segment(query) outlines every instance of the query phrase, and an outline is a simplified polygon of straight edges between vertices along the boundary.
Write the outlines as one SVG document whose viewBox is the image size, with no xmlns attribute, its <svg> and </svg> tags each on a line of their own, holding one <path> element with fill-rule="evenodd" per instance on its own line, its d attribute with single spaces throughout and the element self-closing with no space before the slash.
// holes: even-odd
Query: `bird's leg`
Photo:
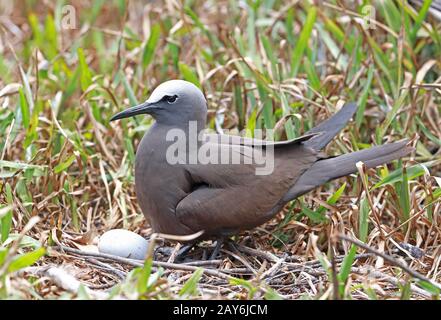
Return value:
<svg viewBox="0 0 441 320">
<path fill-rule="evenodd" d="M 214 249 L 209 259 L 210 260 L 215 260 L 219 254 L 221 247 L 225 240 L 225 238 L 224 237 L 220 237 L 216 239 L 216 244 Z"/>
<path fill-rule="evenodd" d="M 228 240 L 227 244 L 234 252 L 235 250 L 240 252 L 240 251 L 237 247 L 235 242 L 233 240 L 229 239 Z"/>
<path fill-rule="evenodd" d="M 204 247 L 202 254 L 201 260 L 205 261 L 206 259 L 207 261 L 207 251 Z"/>
<path fill-rule="evenodd" d="M 160 254 L 167 256 L 170 256 L 172 253 L 173 249 L 169 247 L 159 247 L 155 249 L 154 254 L 154 260 L 158 259 L 157 258 L 157 255 Z"/>
<path fill-rule="evenodd" d="M 196 242 L 192 242 L 192 243 L 187 244 L 182 247 L 177 253 L 175 259 L 175 261 L 182 261 L 187 253 L 196 245 Z"/>
</svg>

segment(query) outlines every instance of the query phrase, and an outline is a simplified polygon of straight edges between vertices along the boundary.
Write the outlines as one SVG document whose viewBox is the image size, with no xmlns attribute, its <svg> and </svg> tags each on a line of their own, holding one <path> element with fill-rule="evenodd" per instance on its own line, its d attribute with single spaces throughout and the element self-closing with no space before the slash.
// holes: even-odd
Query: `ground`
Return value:
<svg viewBox="0 0 441 320">
<path fill-rule="evenodd" d="M 424 1 L 423 7 L 409 5 L 406 1 L 163 1 L 149 2 L 116 0 L 112 1 L 32 1 L 0 2 L 0 226 L 0 298 L 38 299 L 89 298 L 172 299 L 176 298 L 283 299 L 439 299 L 441 276 L 441 148 L 441 48 L 440 23 L 428 11 L 430 1 Z M 233 237 L 215 261 L 204 261 L 201 256 L 213 246 L 209 240 L 200 244 L 183 263 L 174 260 L 180 243 L 158 238 L 145 262 L 94 254 L 98 237 L 111 228 L 125 228 L 150 239 L 152 232 L 138 205 L 134 189 L 134 162 L 136 146 L 153 121 L 149 116 L 109 124 L 111 115 L 146 98 L 159 83 L 176 78 L 192 81 L 203 90 L 209 104 L 209 128 L 246 135 L 246 130 L 275 128 L 277 140 L 297 137 L 338 110 L 347 101 L 356 101 L 360 107 L 353 120 L 326 149 L 327 155 L 336 155 L 408 137 L 417 151 L 400 161 L 333 181 L 289 203 L 275 218 L 260 227 Z"/>
</svg>

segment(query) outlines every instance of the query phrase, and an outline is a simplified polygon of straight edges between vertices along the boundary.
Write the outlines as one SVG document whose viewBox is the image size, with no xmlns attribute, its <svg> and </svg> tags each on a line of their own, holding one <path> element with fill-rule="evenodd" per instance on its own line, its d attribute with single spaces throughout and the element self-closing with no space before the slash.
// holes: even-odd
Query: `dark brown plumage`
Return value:
<svg viewBox="0 0 441 320">
<path fill-rule="evenodd" d="M 155 118 L 156 122 L 145 135 L 138 148 L 136 156 L 135 180 L 137 197 L 144 214 L 155 232 L 179 235 L 187 235 L 203 230 L 206 236 L 220 237 L 235 234 L 241 230 L 254 228 L 269 220 L 282 209 L 287 202 L 331 180 L 357 172 L 356 163 L 361 160 L 369 167 L 374 167 L 404 156 L 412 151 L 405 140 L 331 158 L 324 159 L 320 152 L 348 122 L 356 110 L 356 104 L 348 103 L 336 114 L 299 138 L 289 141 L 274 143 L 238 137 L 213 135 L 205 135 L 195 149 L 187 151 L 188 154 L 195 153 L 203 147 L 212 146 L 215 153 L 221 154 L 245 155 L 251 163 L 245 164 L 170 164 L 167 160 L 167 151 L 173 143 L 165 138 L 171 129 L 182 129 L 188 136 L 190 119 L 196 122 L 198 132 L 205 128 L 206 114 L 206 102 L 201 90 L 186 81 L 174 80 L 161 84 L 144 104 L 129 109 L 114 116 L 111 120 L 119 119 L 138 114 L 149 113 Z M 274 171 L 268 175 L 256 175 L 256 170 L 259 166 L 255 157 L 250 155 L 254 151 L 259 155 L 274 146 Z M 264 144 L 263 148 L 255 145 Z"/>
</svg>

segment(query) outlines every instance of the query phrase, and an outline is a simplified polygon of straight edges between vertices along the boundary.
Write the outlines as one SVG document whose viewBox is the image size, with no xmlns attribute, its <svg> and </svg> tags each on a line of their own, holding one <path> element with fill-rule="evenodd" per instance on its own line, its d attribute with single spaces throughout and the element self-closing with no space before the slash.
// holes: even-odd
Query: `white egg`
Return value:
<svg viewBox="0 0 441 320">
<path fill-rule="evenodd" d="M 99 252 L 118 256 L 126 258 L 136 259 L 140 260 L 144 260 L 148 247 L 148 241 L 139 235 L 133 232 L 127 230 L 121 229 L 115 229 L 105 232 L 100 238 L 98 244 L 98 248 Z"/>
</svg>

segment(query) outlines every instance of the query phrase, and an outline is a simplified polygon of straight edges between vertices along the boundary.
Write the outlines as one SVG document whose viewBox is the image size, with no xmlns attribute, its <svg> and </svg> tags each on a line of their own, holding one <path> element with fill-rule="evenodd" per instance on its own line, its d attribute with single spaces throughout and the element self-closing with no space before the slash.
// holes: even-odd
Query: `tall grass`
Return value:
<svg viewBox="0 0 441 320">
<path fill-rule="evenodd" d="M 158 83 L 175 78 L 191 81 L 203 89 L 209 104 L 209 126 L 214 129 L 216 124 L 229 129 L 277 129 L 279 139 L 295 138 L 339 109 L 347 101 L 356 101 L 360 107 L 354 120 L 326 151 L 331 155 L 362 149 L 406 137 L 415 138 L 416 152 L 409 159 L 330 183 L 298 199 L 262 229 L 247 233 L 266 251 L 286 251 L 312 260 L 311 235 L 317 235 L 317 247 L 323 252 L 348 253 L 338 274 L 339 294 L 345 298 L 378 298 L 374 288 L 360 277 L 350 278 L 357 248 L 340 244 L 332 246 L 331 235 L 336 231 L 352 234 L 370 245 L 389 252 L 393 247 L 389 239 L 413 243 L 427 251 L 429 258 L 424 269 L 419 263 L 411 266 L 437 278 L 441 198 L 440 157 L 440 64 L 441 48 L 440 25 L 428 16 L 429 0 L 420 8 L 411 7 L 404 1 L 292 1 L 265 0 L 247 1 L 191 1 L 147 3 L 118 0 L 112 1 L 74 2 L 76 29 L 63 27 L 67 2 L 59 0 L 41 5 L 33 1 L 17 1 L 1 27 L 2 39 L 0 62 L 0 212 L 1 237 L 0 258 L 0 297 L 40 298 L 61 294 L 28 279 L 25 286 L 16 271 L 36 263 L 42 265 L 64 258 L 47 255 L 46 247 L 60 243 L 69 244 L 77 236 L 121 226 L 147 235 L 151 230 L 143 222 L 134 192 L 133 168 L 136 146 L 153 121 L 147 117 L 140 117 L 116 124 L 108 124 L 111 115 L 146 98 Z M 153 274 L 147 262 L 144 268 L 135 269 L 118 288 L 131 297 L 153 298 L 167 282 L 161 271 Z M 205 277 L 198 270 L 177 290 L 170 289 L 163 297 L 199 297 L 198 283 Z M 245 287 L 251 299 L 259 289 L 269 298 L 285 294 L 282 289 L 272 289 L 257 281 L 238 279 L 230 288 Z M 380 259 L 370 259 L 364 262 L 392 272 Z M 314 297 L 327 297 L 326 288 L 321 288 Z M 135 292 L 129 288 L 133 280 L 137 284 Z M 394 297 L 397 293 L 389 290 L 387 296 Z M 33 288 L 30 295 L 23 287 Z M 330 279 L 326 284 L 329 289 L 333 285 Z"/>
</svg>

